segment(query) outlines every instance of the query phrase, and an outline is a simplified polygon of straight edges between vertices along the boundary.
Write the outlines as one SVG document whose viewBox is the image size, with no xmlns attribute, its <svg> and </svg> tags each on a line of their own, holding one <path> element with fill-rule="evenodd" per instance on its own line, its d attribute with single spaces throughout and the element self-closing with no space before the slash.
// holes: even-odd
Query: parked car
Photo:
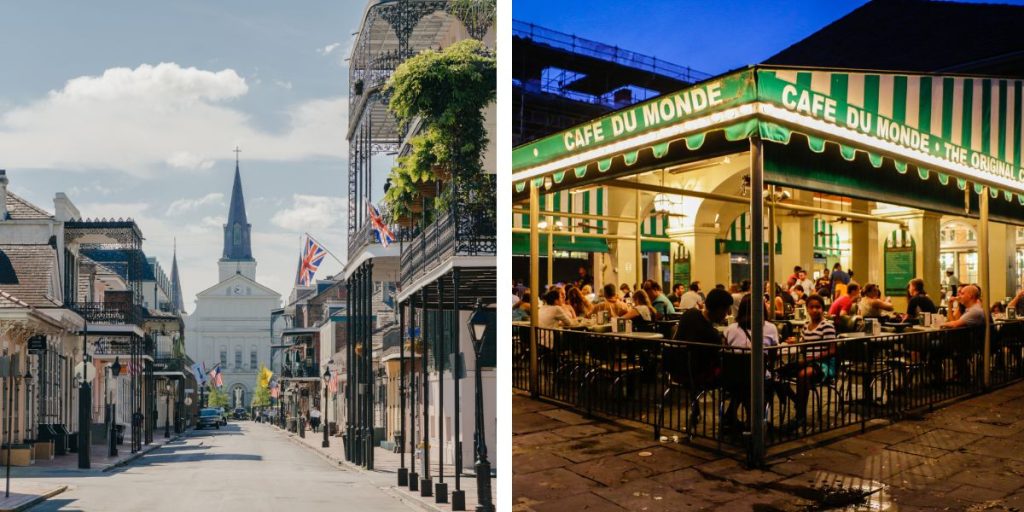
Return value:
<svg viewBox="0 0 1024 512">
<path fill-rule="evenodd" d="M 233 418 L 237 420 L 244 420 L 248 419 L 248 411 L 243 408 L 236 408 L 233 412 Z"/>
<path fill-rule="evenodd" d="M 197 422 L 197 430 L 209 426 L 219 429 L 224 420 L 221 410 L 217 408 L 205 408 L 200 410 L 199 418 Z"/>
</svg>

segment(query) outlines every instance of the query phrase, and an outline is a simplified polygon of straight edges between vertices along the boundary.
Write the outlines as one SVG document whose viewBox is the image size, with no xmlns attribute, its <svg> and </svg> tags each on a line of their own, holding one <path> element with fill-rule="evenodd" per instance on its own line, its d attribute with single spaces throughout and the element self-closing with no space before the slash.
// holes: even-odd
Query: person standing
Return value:
<svg viewBox="0 0 1024 512">
<path fill-rule="evenodd" d="M 841 296 L 843 291 L 842 288 L 846 287 L 850 282 L 850 278 L 848 274 L 842 270 L 842 265 L 838 262 L 833 265 L 833 270 L 830 277 L 830 289 L 833 299 L 837 299 Z M 843 285 L 838 287 L 837 285 Z"/>
<path fill-rule="evenodd" d="M 580 265 L 578 269 L 578 277 L 576 281 L 575 280 L 576 287 L 581 288 L 585 286 L 589 286 L 592 288 L 594 284 L 593 276 L 590 275 L 586 266 Z"/>
<path fill-rule="evenodd" d="M 960 285 L 960 283 L 952 267 L 946 269 L 945 276 L 942 283 L 946 298 L 950 298 L 957 297 Z"/>
<path fill-rule="evenodd" d="M 311 426 L 314 433 L 318 432 L 318 429 L 320 425 L 321 412 L 319 410 L 315 405 L 309 413 Z"/>
</svg>

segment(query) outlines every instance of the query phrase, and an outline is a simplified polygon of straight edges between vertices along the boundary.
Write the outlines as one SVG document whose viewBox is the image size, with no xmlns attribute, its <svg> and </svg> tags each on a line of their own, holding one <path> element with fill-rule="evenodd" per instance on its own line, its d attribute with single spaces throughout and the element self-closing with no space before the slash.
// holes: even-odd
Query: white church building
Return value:
<svg viewBox="0 0 1024 512">
<path fill-rule="evenodd" d="M 224 244 L 222 256 L 219 261 L 219 282 L 197 294 L 195 311 L 186 318 L 186 351 L 195 362 L 203 364 L 208 371 L 221 364 L 223 384 L 232 408 L 249 406 L 256 383 L 260 363 L 270 366 L 272 340 L 279 338 L 281 332 L 273 332 L 269 320 L 271 311 L 281 306 L 281 295 L 256 281 L 257 263 L 252 254 L 251 243 L 251 226 L 247 220 L 238 162 L 237 161 L 227 223 L 224 227 Z"/>
</svg>

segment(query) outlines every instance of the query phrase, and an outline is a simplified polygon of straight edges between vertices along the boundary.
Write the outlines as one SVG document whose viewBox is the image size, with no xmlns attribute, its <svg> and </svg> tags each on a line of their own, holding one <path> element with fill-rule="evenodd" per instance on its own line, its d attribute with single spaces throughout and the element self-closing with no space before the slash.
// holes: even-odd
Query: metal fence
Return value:
<svg viewBox="0 0 1024 512">
<path fill-rule="evenodd" d="M 513 326 L 513 387 L 561 402 L 585 413 L 634 421 L 653 426 L 654 437 L 677 435 L 746 448 L 745 432 L 749 432 L 750 350 L 671 340 L 645 340 L 621 335 L 595 334 L 584 331 L 537 329 L 537 389 L 530 389 L 530 327 Z M 984 328 L 939 330 L 868 337 L 853 337 L 813 343 L 787 344 L 766 349 L 764 382 L 766 445 L 771 446 L 841 428 L 861 425 L 873 419 L 899 420 L 909 412 L 931 408 L 942 402 L 982 392 L 984 363 L 983 348 Z M 993 387 L 1024 378 L 1024 322 L 1010 322 L 993 325 L 989 365 Z"/>
</svg>

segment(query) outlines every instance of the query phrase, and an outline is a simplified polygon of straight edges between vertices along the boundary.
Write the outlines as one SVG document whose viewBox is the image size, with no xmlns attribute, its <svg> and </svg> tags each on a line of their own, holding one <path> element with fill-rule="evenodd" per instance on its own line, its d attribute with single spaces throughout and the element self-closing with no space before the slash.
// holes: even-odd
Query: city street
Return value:
<svg viewBox="0 0 1024 512">
<path fill-rule="evenodd" d="M 77 472 L 47 473 L 47 483 L 67 483 L 69 487 L 67 491 L 32 509 L 45 511 L 58 510 L 156 511 L 201 510 L 248 511 L 293 510 L 326 510 L 342 503 L 350 510 L 408 511 L 410 507 L 383 489 L 387 482 L 374 482 L 375 476 L 342 467 L 335 467 L 309 450 L 298 447 L 272 430 L 250 422 L 231 423 L 219 430 L 196 431 L 115 471 L 81 476 Z M 40 481 L 39 477 L 30 477 L 25 480 Z"/>
</svg>

